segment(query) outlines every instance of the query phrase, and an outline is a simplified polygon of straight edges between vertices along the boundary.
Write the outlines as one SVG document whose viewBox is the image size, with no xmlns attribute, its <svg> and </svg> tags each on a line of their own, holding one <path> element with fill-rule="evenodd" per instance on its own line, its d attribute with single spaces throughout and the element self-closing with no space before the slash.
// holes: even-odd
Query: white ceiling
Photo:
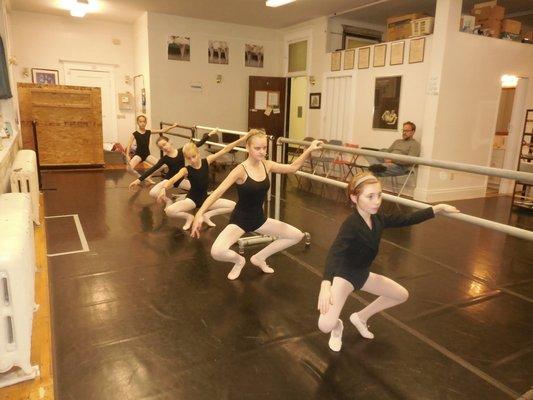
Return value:
<svg viewBox="0 0 533 400">
<path fill-rule="evenodd" d="M 297 0 L 293 3 L 276 8 L 265 7 L 265 0 L 88 0 L 98 2 L 100 10 L 93 14 L 89 14 L 86 18 L 128 23 L 132 23 L 145 11 L 172 14 L 188 17 L 269 28 L 283 28 L 318 17 L 338 15 L 344 18 L 357 20 L 384 26 L 387 17 L 417 12 L 434 15 L 436 0 Z M 59 15 L 69 15 L 64 4 L 74 0 L 9 0 L 11 9 Z M 533 0 L 498 0 L 498 4 L 505 6 L 507 15 L 528 25 L 533 25 Z M 474 4 L 483 0 L 463 0 L 463 12 L 467 13 Z"/>
<path fill-rule="evenodd" d="M 96 13 L 85 17 L 89 18 L 128 23 L 135 21 L 144 11 L 172 14 L 188 17 L 211 20 L 269 28 L 283 28 L 321 16 L 327 16 L 362 5 L 374 2 L 376 0 L 298 0 L 294 3 L 276 8 L 265 7 L 265 0 L 96 0 L 101 9 Z M 11 9 L 16 10 L 62 15 L 70 15 L 67 11 L 60 6 L 69 0 L 10 0 Z"/>
</svg>

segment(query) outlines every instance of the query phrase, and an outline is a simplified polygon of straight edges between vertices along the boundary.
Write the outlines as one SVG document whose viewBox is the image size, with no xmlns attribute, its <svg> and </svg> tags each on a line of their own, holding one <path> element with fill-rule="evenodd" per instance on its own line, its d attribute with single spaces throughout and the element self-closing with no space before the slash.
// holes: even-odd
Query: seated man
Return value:
<svg viewBox="0 0 533 400">
<path fill-rule="evenodd" d="M 408 121 L 403 124 L 402 139 L 395 140 L 388 149 L 382 150 L 391 153 L 418 157 L 420 154 L 420 145 L 413 137 L 417 126 L 412 122 Z M 373 157 L 366 157 L 370 165 L 369 168 L 376 176 L 396 176 L 408 174 L 411 164 L 398 161 L 393 162 L 391 159 L 380 159 Z"/>
</svg>

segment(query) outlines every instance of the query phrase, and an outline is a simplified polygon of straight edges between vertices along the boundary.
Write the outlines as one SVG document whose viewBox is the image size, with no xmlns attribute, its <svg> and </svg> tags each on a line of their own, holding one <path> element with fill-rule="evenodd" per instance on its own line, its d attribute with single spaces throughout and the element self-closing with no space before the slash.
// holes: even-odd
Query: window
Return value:
<svg viewBox="0 0 533 400">
<path fill-rule="evenodd" d="M 296 42 L 289 44 L 289 56 L 288 71 L 289 73 L 296 72 L 305 72 L 307 69 L 307 40 Z"/>
</svg>

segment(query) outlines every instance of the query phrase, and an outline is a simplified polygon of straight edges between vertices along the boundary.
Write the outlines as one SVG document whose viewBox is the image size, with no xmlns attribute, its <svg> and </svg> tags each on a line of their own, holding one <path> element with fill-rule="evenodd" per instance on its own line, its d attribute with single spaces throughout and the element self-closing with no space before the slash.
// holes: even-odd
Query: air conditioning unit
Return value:
<svg viewBox="0 0 533 400">
<path fill-rule="evenodd" d="M 19 150 L 15 157 L 15 160 L 12 167 L 12 171 L 10 179 L 11 183 L 11 191 L 14 193 L 29 193 L 31 198 L 33 222 L 38 225 L 40 224 L 39 217 L 39 195 L 38 172 L 37 168 L 36 155 L 33 150 Z"/>
<path fill-rule="evenodd" d="M 39 367 L 31 365 L 30 360 L 33 313 L 37 308 L 34 302 L 35 294 L 35 274 L 36 264 L 31 202 L 29 194 L 12 193 L 0 195 L 0 231 L 2 235 L 0 242 L 0 388 L 26 380 L 32 379 L 39 375 Z M 21 368 L 13 370 L 13 366 Z"/>
</svg>

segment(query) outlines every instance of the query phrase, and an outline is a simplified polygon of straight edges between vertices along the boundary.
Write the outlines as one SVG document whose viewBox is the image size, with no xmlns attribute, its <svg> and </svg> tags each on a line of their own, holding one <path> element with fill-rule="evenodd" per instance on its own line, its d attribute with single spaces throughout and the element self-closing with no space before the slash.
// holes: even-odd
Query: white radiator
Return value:
<svg viewBox="0 0 533 400">
<path fill-rule="evenodd" d="M 35 271 L 36 267 L 35 250 L 30 194 L 11 193 L 0 195 L 0 231 L 2 235 L 0 242 L 0 387 L 6 386 L 38 376 L 39 368 L 31 365 L 30 360 L 33 314 L 36 309 L 34 301 L 35 295 Z M 13 367 L 21 367 L 12 371 Z"/>
<path fill-rule="evenodd" d="M 12 167 L 12 171 L 10 179 L 11 183 L 11 191 L 14 193 L 29 193 L 31 200 L 33 221 L 38 225 L 40 224 L 39 217 L 39 195 L 38 172 L 37 168 L 36 155 L 33 150 L 20 150 L 16 155 L 15 160 Z"/>
</svg>

